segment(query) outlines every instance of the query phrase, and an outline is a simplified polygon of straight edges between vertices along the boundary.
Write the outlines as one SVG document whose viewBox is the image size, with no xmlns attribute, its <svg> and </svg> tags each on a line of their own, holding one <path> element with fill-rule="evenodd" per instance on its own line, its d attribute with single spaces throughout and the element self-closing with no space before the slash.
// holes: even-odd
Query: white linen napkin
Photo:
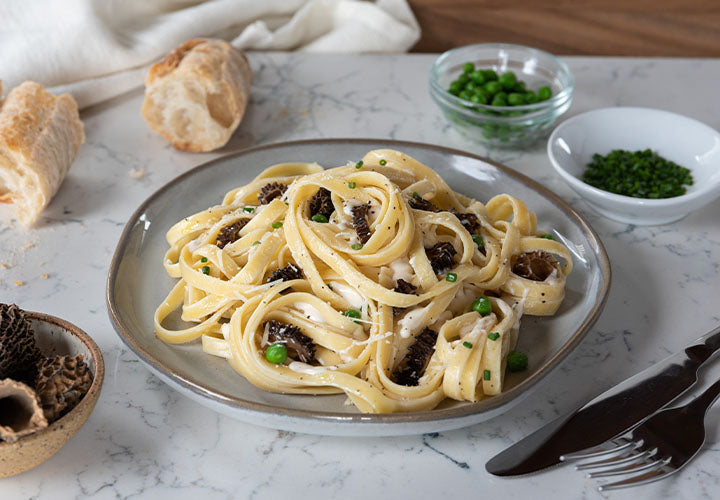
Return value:
<svg viewBox="0 0 720 500">
<path fill-rule="evenodd" d="M 418 40 L 421 31 L 406 0 L 361 1 L 357 0 L 1 0 L 0 5 L 0 79 L 6 92 L 26 80 L 32 80 L 46 85 L 52 93 L 71 92 L 81 108 L 109 99 L 142 85 L 148 67 L 185 41 L 195 37 L 216 37 L 228 40 L 236 47 L 247 50 L 296 50 L 318 52 L 405 52 Z"/>
</svg>

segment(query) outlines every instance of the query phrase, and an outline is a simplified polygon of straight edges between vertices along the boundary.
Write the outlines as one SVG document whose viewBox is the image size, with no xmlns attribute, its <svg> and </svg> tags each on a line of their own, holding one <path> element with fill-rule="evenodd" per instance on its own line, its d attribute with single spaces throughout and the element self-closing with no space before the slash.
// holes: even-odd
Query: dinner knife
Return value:
<svg viewBox="0 0 720 500">
<path fill-rule="evenodd" d="M 499 476 L 510 476 L 531 473 L 559 463 L 562 455 L 593 447 L 622 434 L 681 395 L 697 382 L 697 371 L 720 347 L 720 326 L 695 341 L 680 352 L 674 354 L 604 392 L 580 408 L 551 422 L 490 459 L 486 465 L 486 471 Z"/>
</svg>

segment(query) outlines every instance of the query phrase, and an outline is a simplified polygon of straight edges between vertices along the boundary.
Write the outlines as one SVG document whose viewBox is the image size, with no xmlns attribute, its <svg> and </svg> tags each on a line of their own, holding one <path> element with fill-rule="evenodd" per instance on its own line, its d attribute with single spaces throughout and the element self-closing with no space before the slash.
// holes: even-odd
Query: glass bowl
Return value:
<svg viewBox="0 0 720 500">
<path fill-rule="evenodd" d="M 523 148 L 531 145 L 548 134 L 558 117 L 567 111 L 571 105 L 574 87 L 574 77 L 565 63 L 549 53 L 534 48 L 510 44 L 486 43 L 460 47 L 443 53 L 433 64 L 430 74 L 430 94 L 445 116 L 459 132 L 471 139 L 491 147 L 510 148 Z M 518 80 L 524 81 L 527 89 L 535 91 L 542 86 L 549 86 L 552 92 L 551 98 L 537 103 L 512 106 L 495 106 L 477 103 L 463 99 L 447 91 L 451 83 L 463 73 L 463 65 L 471 61 L 477 68 L 494 70 L 499 74 L 509 71 L 514 72 Z"/>
</svg>

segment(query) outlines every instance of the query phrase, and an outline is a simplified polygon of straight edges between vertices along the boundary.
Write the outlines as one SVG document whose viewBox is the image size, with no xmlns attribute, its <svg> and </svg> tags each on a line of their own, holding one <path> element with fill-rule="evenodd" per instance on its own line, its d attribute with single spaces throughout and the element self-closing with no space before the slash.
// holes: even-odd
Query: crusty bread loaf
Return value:
<svg viewBox="0 0 720 500">
<path fill-rule="evenodd" d="M 68 93 L 57 97 L 48 92 L 38 83 L 26 81 L 8 94 L 0 109 L 0 201 L 15 203 L 17 219 L 26 225 L 32 224 L 54 196 L 66 175 L 84 139 L 83 127 L 75 100 Z"/>
<path fill-rule="evenodd" d="M 146 79 L 145 99 L 142 108 L 142 115 L 152 130 L 163 136 L 178 150 L 197 152 L 211 151 L 225 145 L 241 121 L 249 98 L 252 73 L 247 59 L 242 52 L 221 40 L 193 39 L 177 48 L 162 61 L 151 67 Z"/>
</svg>

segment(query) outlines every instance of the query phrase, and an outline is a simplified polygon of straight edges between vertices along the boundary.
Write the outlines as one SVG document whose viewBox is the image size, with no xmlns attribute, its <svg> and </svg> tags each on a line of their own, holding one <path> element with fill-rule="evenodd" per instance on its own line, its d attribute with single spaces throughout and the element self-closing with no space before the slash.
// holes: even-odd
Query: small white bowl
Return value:
<svg viewBox="0 0 720 500">
<path fill-rule="evenodd" d="M 599 213 L 614 220 L 637 225 L 659 225 L 677 221 L 720 196 L 720 133 L 699 121 L 670 112 L 646 108 L 626 107 L 616 107 L 589 111 L 566 120 L 553 131 L 548 142 L 547 150 L 551 163 L 560 176 Z M 594 153 L 605 155 L 616 149 L 635 151 L 648 148 L 665 158 L 691 170 L 694 184 L 687 187 L 687 193 L 677 197 L 661 199 L 643 199 L 614 194 L 591 186 L 582 181 L 582 176 Z"/>
</svg>

